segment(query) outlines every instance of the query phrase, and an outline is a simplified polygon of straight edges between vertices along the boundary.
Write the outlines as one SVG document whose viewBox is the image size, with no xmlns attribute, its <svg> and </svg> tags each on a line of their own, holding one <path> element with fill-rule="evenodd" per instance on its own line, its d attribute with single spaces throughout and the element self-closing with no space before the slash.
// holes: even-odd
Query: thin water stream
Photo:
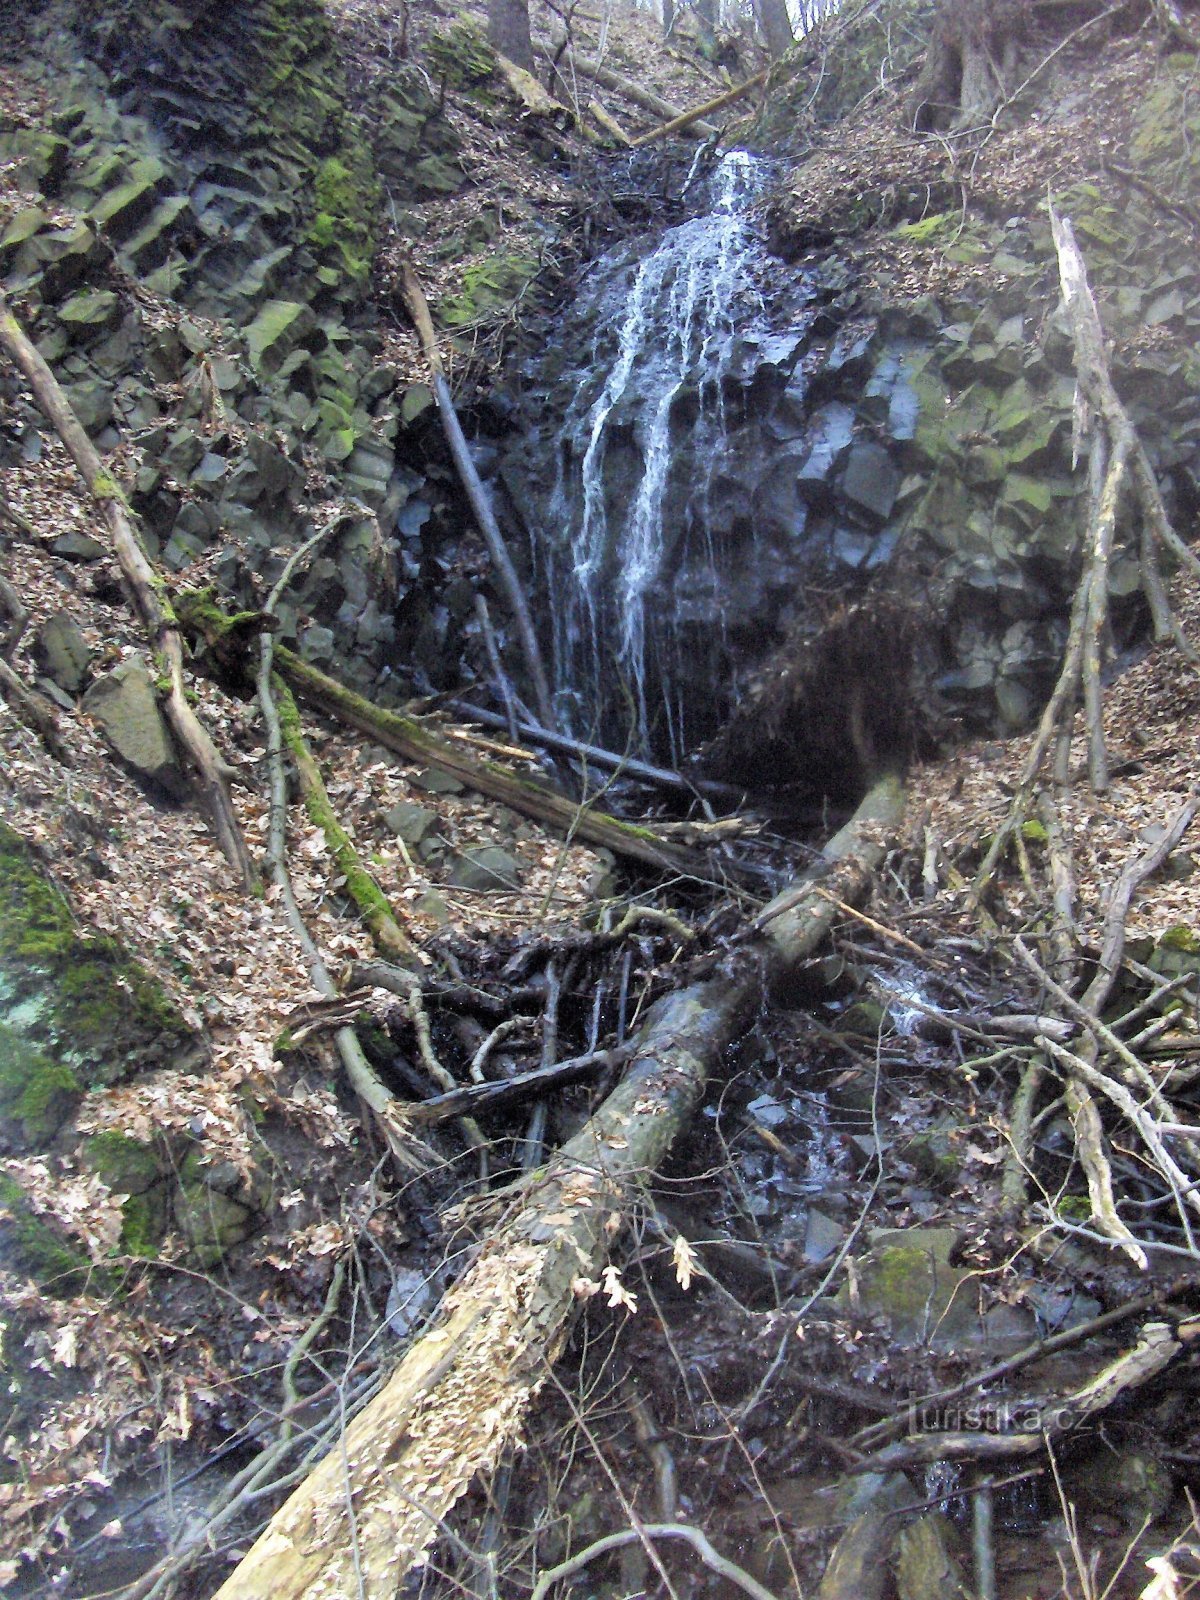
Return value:
<svg viewBox="0 0 1200 1600">
<path fill-rule="evenodd" d="M 552 554 L 555 684 L 562 704 L 580 732 L 602 714 L 617 688 L 634 744 L 651 749 L 659 714 L 666 722 L 666 747 L 676 760 L 689 739 L 686 653 L 677 624 L 686 617 L 687 597 L 675 580 L 686 564 L 689 584 L 708 582 L 718 618 L 722 579 L 708 503 L 729 427 L 726 387 L 746 341 L 767 334 L 764 299 L 757 280 L 765 249 L 752 213 L 769 177 L 762 159 L 736 149 L 721 156 L 707 182 L 708 210 L 667 231 L 634 267 L 623 249 L 597 263 L 572 315 L 592 325 L 590 366 L 564 419 L 551 522 L 569 533 Z M 679 486 L 676 446 L 686 432 L 689 461 L 706 464 L 687 485 Z"/>
</svg>

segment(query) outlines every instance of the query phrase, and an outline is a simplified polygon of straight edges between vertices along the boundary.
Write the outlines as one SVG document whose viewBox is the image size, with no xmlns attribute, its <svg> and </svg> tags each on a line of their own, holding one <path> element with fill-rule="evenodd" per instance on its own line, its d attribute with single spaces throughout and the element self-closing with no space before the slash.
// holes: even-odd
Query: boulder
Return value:
<svg viewBox="0 0 1200 1600">
<path fill-rule="evenodd" d="M 51 615 L 39 629 L 33 643 L 33 657 L 41 672 L 68 694 L 74 696 L 79 694 L 87 678 L 93 652 L 73 618 L 64 610 Z"/>
<path fill-rule="evenodd" d="M 187 787 L 157 701 L 153 682 L 144 661 L 133 656 L 95 681 L 84 698 L 83 709 L 97 720 L 114 751 L 136 774 L 171 798 L 180 800 L 186 795 Z"/>
<path fill-rule="evenodd" d="M 399 802 L 383 813 L 383 820 L 404 843 L 410 846 L 417 846 L 432 832 L 437 831 L 438 819 L 434 811 L 413 802 Z"/>
<path fill-rule="evenodd" d="M 459 888 L 479 891 L 510 890 L 520 887 L 522 880 L 522 868 L 508 852 L 497 846 L 490 846 L 464 853 L 453 861 L 448 874 L 448 883 Z"/>
</svg>

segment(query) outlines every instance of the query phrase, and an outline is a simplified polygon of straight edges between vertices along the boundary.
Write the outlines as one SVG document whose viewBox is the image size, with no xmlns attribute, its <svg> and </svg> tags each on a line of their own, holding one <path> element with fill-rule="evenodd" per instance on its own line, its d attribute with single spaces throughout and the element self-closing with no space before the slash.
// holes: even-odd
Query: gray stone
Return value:
<svg viewBox="0 0 1200 1600">
<path fill-rule="evenodd" d="M 177 799 L 183 798 L 187 787 L 157 702 L 153 683 L 144 661 L 132 656 L 94 682 L 83 699 L 83 710 L 96 719 L 117 755 L 138 774 Z"/>
<path fill-rule="evenodd" d="M 818 1263 L 826 1259 L 839 1248 L 845 1235 L 843 1226 L 821 1211 L 813 1209 L 808 1212 L 803 1252 L 806 1262 Z"/>
<path fill-rule="evenodd" d="M 871 1251 L 857 1262 L 853 1292 L 845 1285 L 835 1299 L 844 1312 L 865 1320 L 879 1317 L 889 1322 L 892 1337 L 902 1344 L 963 1345 L 979 1342 L 982 1331 L 977 1307 L 978 1287 L 974 1272 L 950 1266 L 948 1259 L 958 1237 L 952 1228 L 916 1228 L 908 1230 L 882 1230 L 873 1237 Z"/>
<path fill-rule="evenodd" d="M 68 531 L 54 540 L 50 548 L 52 554 L 70 560 L 82 562 L 90 562 L 98 560 L 108 554 L 108 549 L 103 543 L 90 535 L 76 531 Z"/>
<path fill-rule="evenodd" d="M 464 784 L 454 776 L 435 768 L 429 768 L 415 775 L 412 780 L 415 785 L 429 793 L 439 794 L 461 794 L 464 790 Z"/>
<path fill-rule="evenodd" d="M 450 920 L 450 911 L 445 899 L 436 891 L 431 889 L 422 894 L 416 903 L 416 910 L 420 915 L 430 919 L 439 927 L 447 925 Z"/>
<path fill-rule="evenodd" d="M 306 628 L 300 642 L 300 652 L 304 660 L 319 662 L 332 660 L 335 642 L 333 633 L 329 628 L 317 625 L 313 625 Z"/>
<path fill-rule="evenodd" d="M 383 813 L 383 819 L 389 828 L 406 844 L 412 846 L 420 844 L 431 831 L 437 831 L 438 819 L 435 813 L 429 809 L 412 802 L 399 802 Z"/>
<path fill-rule="evenodd" d="M 454 887 L 481 891 L 502 889 L 509 890 L 519 887 L 522 880 L 521 868 L 514 858 L 500 847 L 491 846 L 465 853 L 453 861 L 447 879 Z"/>
<path fill-rule="evenodd" d="M 67 612 L 59 611 L 50 616 L 38 631 L 33 644 L 33 656 L 38 667 L 56 684 L 70 695 L 78 695 L 88 675 L 92 652 L 76 622 Z"/>
<path fill-rule="evenodd" d="M 44 675 L 39 675 L 35 681 L 36 687 L 55 705 L 66 712 L 73 712 L 76 708 L 76 702 L 74 697 L 66 692 L 50 678 Z"/>
<path fill-rule="evenodd" d="M 890 515 L 899 493 L 901 474 L 887 450 L 871 441 L 854 445 L 851 449 L 842 485 L 842 493 L 845 500 L 857 509 L 868 513 L 882 522 Z"/>
</svg>

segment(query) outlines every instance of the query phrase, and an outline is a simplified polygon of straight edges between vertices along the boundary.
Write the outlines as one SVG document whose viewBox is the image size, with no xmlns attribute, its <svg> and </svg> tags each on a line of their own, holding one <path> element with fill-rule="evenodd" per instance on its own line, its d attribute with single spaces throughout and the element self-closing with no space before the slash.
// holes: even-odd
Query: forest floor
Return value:
<svg viewBox="0 0 1200 1600">
<path fill-rule="evenodd" d="M 1145 1272 L 1094 1234 L 1063 1103 L 1048 1093 L 1035 1132 L 1025 1227 L 1006 1208 L 1014 1093 L 1034 1048 L 992 1031 L 993 1015 L 1040 1012 L 1048 996 L 1012 955 L 1018 934 L 1045 955 L 1052 866 L 1045 831 L 1028 828 L 981 915 L 970 903 L 970 878 L 1017 788 L 1030 737 L 967 742 L 910 773 L 910 816 L 868 903 L 843 917 L 830 949 L 810 964 L 808 1002 L 765 1012 L 736 1050 L 691 1136 L 648 1190 L 622 1265 L 625 1295 L 590 1300 L 565 1359 L 548 1378 L 528 1446 L 490 1489 L 473 1492 L 426 1575 L 430 1589 L 482 1592 L 477 1564 L 491 1562 L 504 1593 L 527 1590 L 537 1572 L 633 1520 L 691 1522 L 778 1595 L 815 1592 L 834 1546 L 861 1511 L 839 1476 L 865 1456 L 856 1432 L 1052 1333 L 1089 1335 L 987 1392 L 994 1408 L 1067 1395 L 1136 1342 L 1133 1324 L 1089 1325 L 1109 1311 L 1195 1313 L 1197 1268 L 1146 1153 L 1115 1118 L 1114 1159 L 1151 1252 Z M 151 1262 L 114 1252 L 121 1198 L 65 1151 L 4 1159 L 43 1216 L 117 1279 L 117 1287 L 55 1298 L 0 1263 L 7 1351 L 19 1340 L 25 1391 L 0 1449 L 0 1583 L 19 1593 L 102 1594 L 132 1582 L 182 1530 L 201 1526 L 233 1476 L 274 1436 L 298 1339 L 316 1325 L 320 1337 L 297 1375 L 300 1427 L 370 1390 L 471 1252 L 479 1162 L 446 1132 L 441 1170 L 398 1187 L 326 1046 L 280 1050 L 280 1039 L 320 1008 L 301 951 L 276 896 L 245 897 L 196 809 L 152 798 L 122 769 L 79 706 L 57 714 L 71 765 L 59 763 L 6 703 L 0 703 L 0 806 L 87 925 L 115 935 L 158 976 L 207 1044 L 203 1071 L 157 1071 L 85 1097 L 75 1128 L 204 1141 L 207 1159 L 271 1177 L 253 1237 L 204 1269 L 172 1235 Z M 494 1005 L 473 1018 L 435 1011 L 438 1054 L 462 1076 L 504 1008 L 515 1025 L 491 1059 L 505 1073 L 631 1030 L 654 997 L 718 960 L 756 907 L 704 886 L 613 881 L 613 863 L 306 714 L 332 801 L 426 963 L 459 969 Z M 1127 1555 L 1112 1595 L 1149 1594 L 1148 1559 L 1177 1596 L 1200 1545 L 1186 1499 L 1200 1456 L 1191 1359 L 1183 1356 L 1166 1381 L 1061 1441 L 1061 1474 L 1043 1458 L 957 1468 L 912 1463 L 892 1509 L 925 1502 L 944 1574 L 904 1597 L 966 1592 L 972 1505 L 995 1479 L 997 1591 L 1006 1600 L 1097 1593 Z M 1114 779 L 1102 795 L 1087 789 L 1082 738 L 1058 810 L 1074 872 L 1077 949 L 1094 961 L 1118 876 L 1193 795 L 1200 748 L 1200 675 L 1169 646 L 1149 647 L 1107 685 L 1104 720 Z M 0 567 L 31 615 L 12 666 L 32 683 L 37 625 L 65 610 L 106 665 L 145 647 L 109 557 L 84 565 L 53 552 L 64 532 L 97 533 L 98 516 L 57 444 L 0 475 L 0 493 L 33 533 L 5 524 Z M 1200 1016 L 1200 856 L 1188 836 L 1132 899 L 1126 929 L 1137 958 L 1174 982 L 1173 1051 L 1156 1057 L 1186 1113 Z M 374 955 L 317 828 L 297 802 L 287 817 L 291 877 L 308 927 L 338 977 Z M 485 199 L 584 213 L 579 184 L 529 172 L 515 119 L 504 143 L 484 118 L 467 137 L 483 176 L 467 198 L 430 209 L 430 237 L 457 232 Z M 188 684 L 239 779 L 235 806 L 252 844 L 267 832 L 264 734 L 255 709 L 196 674 Z M 519 889 L 464 890 L 401 842 L 385 815 L 402 803 L 435 811 L 437 832 L 459 855 L 501 842 L 519 867 Z M 661 50 L 645 17 L 621 18 L 627 69 L 685 105 L 719 91 L 711 67 Z M 341 0 L 348 54 L 364 73 L 383 69 L 391 13 L 368 0 Z M 904 1331 L 881 1262 L 899 1230 L 918 1233 L 932 1276 L 907 1262 L 924 1304 Z M 413 1056 L 411 1029 L 388 992 L 363 998 L 360 1021 L 399 1065 Z M 180 1593 L 211 1594 L 253 1529 L 249 1514 L 206 1548 Z M 509 1114 L 492 1129 L 491 1183 L 518 1172 L 526 1123 Z M 629 1594 L 649 1582 L 647 1555 L 636 1546 L 595 1579 L 595 1593 Z M 1200 584 L 1180 575 L 1172 595 L 1187 637 L 1200 640 Z M 577 1127 L 594 1095 L 576 1087 L 552 1114 L 552 1138 Z M 666 908 L 676 920 L 605 936 L 629 906 Z M 673 1551 L 663 1559 L 678 1594 L 700 1592 L 702 1569 Z M 397 328 L 388 353 L 416 377 L 415 343 Z M 879 142 L 894 137 L 893 106 L 872 113 Z M 433 295 L 456 288 L 450 261 L 429 279 Z M 631 132 L 654 120 L 611 97 Z M 382 296 L 399 255 L 384 253 Z"/>
</svg>

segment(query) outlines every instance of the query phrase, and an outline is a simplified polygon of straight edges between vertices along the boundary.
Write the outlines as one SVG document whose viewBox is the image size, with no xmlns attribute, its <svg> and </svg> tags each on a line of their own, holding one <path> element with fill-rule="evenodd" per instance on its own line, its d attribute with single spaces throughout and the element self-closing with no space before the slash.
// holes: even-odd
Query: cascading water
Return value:
<svg viewBox="0 0 1200 1600">
<path fill-rule="evenodd" d="M 889 443 L 911 437 L 916 413 L 908 375 L 913 356 L 906 344 L 883 337 L 875 317 L 856 314 L 856 294 L 836 260 L 792 267 L 770 253 L 756 215 L 772 173 L 766 161 L 731 150 L 704 176 L 679 183 L 702 211 L 655 236 L 626 241 L 597 260 L 539 352 L 523 365 L 511 394 L 512 431 L 498 472 L 508 497 L 529 526 L 545 636 L 551 638 L 560 720 L 581 738 L 676 764 L 731 726 L 748 682 L 809 624 L 814 588 L 828 600 L 853 594 L 894 550 L 902 523 L 893 515 L 903 478 Z M 844 765 L 846 742 L 834 707 L 825 744 Z"/>
<path fill-rule="evenodd" d="M 568 414 L 552 511 L 555 522 L 571 531 L 553 566 L 555 676 L 560 698 L 572 720 L 601 719 L 616 686 L 637 746 L 650 747 L 656 712 L 663 710 L 667 747 L 677 760 L 687 740 L 686 699 L 677 680 L 683 662 L 677 630 L 670 625 L 684 596 L 670 594 L 672 569 L 678 571 L 685 553 L 671 544 L 681 533 L 665 516 L 677 433 L 690 424 L 692 457 L 707 462 L 707 470 L 691 485 L 682 514 L 684 540 L 709 542 L 700 564 L 717 595 L 720 583 L 706 504 L 726 433 L 726 383 L 743 341 L 763 328 L 764 299 L 754 280 L 764 249 L 748 211 L 767 181 L 762 161 L 741 150 L 722 155 L 710 179 L 711 210 L 668 230 L 635 269 L 601 261 L 581 301 L 582 313 L 596 317 L 593 370 L 607 371 L 598 393 L 583 384 Z M 641 466 L 631 479 L 614 470 L 614 440 L 625 445 L 632 435 Z"/>
</svg>

